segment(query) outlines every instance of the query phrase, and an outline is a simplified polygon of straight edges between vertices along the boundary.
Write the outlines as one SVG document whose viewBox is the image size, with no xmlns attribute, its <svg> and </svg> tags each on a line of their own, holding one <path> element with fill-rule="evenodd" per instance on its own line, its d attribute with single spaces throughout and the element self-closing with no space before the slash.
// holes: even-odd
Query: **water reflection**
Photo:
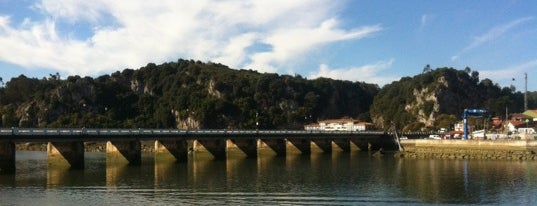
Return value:
<svg viewBox="0 0 537 206">
<path fill-rule="evenodd" d="M 10 175 L 0 175 L 0 193 L 11 194 L 9 200 L 15 202 L 30 190 L 36 201 L 45 196 L 68 200 L 72 198 L 83 198 L 89 204 L 109 204 L 130 202 L 140 204 L 150 204 L 154 200 L 172 204 L 188 203 L 208 204 L 225 202 L 229 204 L 408 204 L 428 203 L 435 204 L 494 204 L 515 203 L 527 205 L 537 203 L 537 162 L 527 161 L 502 161 L 410 159 L 397 159 L 388 154 L 383 157 L 374 157 L 367 153 L 317 153 L 309 155 L 289 155 L 285 157 L 269 156 L 260 156 L 256 158 L 233 157 L 222 161 L 216 161 L 209 157 L 190 159 L 186 162 L 156 160 L 152 154 L 143 154 L 141 166 L 107 163 L 105 155 L 100 153 L 86 154 L 85 170 L 72 170 L 48 167 L 45 153 L 28 152 L 18 154 L 16 174 Z M 78 199 L 71 199 L 75 204 Z"/>
<path fill-rule="evenodd" d="M 189 170 L 189 182 L 193 191 L 221 190 L 225 185 L 226 181 L 226 161 L 214 160 L 211 158 L 198 158 L 194 161 L 190 161 L 191 166 L 191 170 Z"/>
<path fill-rule="evenodd" d="M 257 175 L 256 175 L 258 170 L 255 158 L 233 158 L 227 160 L 226 165 L 226 181 L 227 191 L 245 191 L 253 189 Z"/>
<path fill-rule="evenodd" d="M 187 162 L 167 161 L 154 161 L 154 186 L 156 189 L 169 188 L 173 188 L 179 185 L 186 185 L 189 183 L 188 178 L 188 170 L 189 166 Z"/>
</svg>

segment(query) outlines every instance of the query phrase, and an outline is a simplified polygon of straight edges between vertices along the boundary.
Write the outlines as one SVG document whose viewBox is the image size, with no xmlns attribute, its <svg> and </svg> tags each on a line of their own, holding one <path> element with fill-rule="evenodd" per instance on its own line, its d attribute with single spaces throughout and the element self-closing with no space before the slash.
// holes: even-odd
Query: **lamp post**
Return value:
<svg viewBox="0 0 537 206">
<path fill-rule="evenodd" d="M 87 106 L 84 102 L 82 105 L 83 109 L 83 120 L 82 118 L 83 124 L 83 128 L 81 129 L 85 130 L 86 126 L 87 118 Z"/>
<path fill-rule="evenodd" d="M 259 122 L 258 118 L 259 114 L 260 113 L 256 112 L 256 131 L 258 131 L 259 127 Z"/>
</svg>

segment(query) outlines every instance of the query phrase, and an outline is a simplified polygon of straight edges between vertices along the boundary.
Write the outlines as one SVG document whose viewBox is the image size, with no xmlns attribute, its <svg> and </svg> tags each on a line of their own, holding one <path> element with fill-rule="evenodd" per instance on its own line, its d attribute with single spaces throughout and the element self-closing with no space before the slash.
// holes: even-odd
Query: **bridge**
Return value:
<svg viewBox="0 0 537 206">
<path fill-rule="evenodd" d="M 185 161 L 190 157 L 203 153 L 208 153 L 216 159 L 225 159 L 228 152 L 237 151 L 248 157 L 255 157 L 261 152 L 268 152 L 280 156 L 284 156 L 288 153 L 310 154 L 312 150 L 328 153 L 337 150 L 348 153 L 353 148 L 366 151 L 371 150 L 397 150 L 397 145 L 393 133 L 380 131 L 317 131 L 295 130 L 190 130 L 168 129 L 105 129 L 83 128 L 2 128 L 0 132 L 0 171 L 15 171 L 15 143 L 47 143 L 48 166 L 65 166 L 70 168 L 79 169 L 84 168 L 84 143 L 95 142 L 106 142 L 107 161 L 136 165 L 141 164 L 141 141 L 155 141 L 155 158 L 172 158 L 178 161 Z M 407 133 L 399 135 L 412 136 L 426 136 L 428 133 Z"/>
</svg>

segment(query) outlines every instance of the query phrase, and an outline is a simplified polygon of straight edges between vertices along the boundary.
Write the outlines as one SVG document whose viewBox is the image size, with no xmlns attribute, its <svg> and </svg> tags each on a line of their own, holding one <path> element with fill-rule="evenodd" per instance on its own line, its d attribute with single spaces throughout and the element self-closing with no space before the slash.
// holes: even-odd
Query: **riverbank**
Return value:
<svg viewBox="0 0 537 206">
<path fill-rule="evenodd" d="M 408 139 L 406 140 L 400 140 L 404 150 L 396 154 L 397 157 L 404 158 L 426 158 L 449 159 L 482 159 L 517 160 L 537 160 L 537 141 L 533 140 L 440 140 L 418 139 Z"/>
</svg>

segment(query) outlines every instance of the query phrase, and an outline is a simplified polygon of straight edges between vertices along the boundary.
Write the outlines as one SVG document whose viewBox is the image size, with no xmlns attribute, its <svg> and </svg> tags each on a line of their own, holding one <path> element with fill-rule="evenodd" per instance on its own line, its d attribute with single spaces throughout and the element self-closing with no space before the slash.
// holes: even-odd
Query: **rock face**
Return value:
<svg viewBox="0 0 537 206">
<path fill-rule="evenodd" d="M 407 77 L 385 86 L 375 98 L 371 110 L 371 116 L 375 124 L 381 128 L 386 128 L 393 124 L 397 124 L 398 128 L 407 128 L 410 130 L 427 127 L 434 127 L 440 115 L 452 115 L 459 118 L 465 108 L 487 108 L 495 112 L 504 110 L 506 104 L 505 99 L 516 99 L 509 90 L 502 90 L 487 79 L 479 83 L 479 77 L 477 72 L 472 72 L 470 76 L 469 71 L 456 70 L 451 68 L 441 68 L 417 75 L 411 78 Z"/>
<path fill-rule="evenodd" d="M 480 99 L 477 93 L 477 85 L 471 84 L 472 80 L 458 77 L 453 77 L 454 75 L 450 72 L 446 72 L 441 76 L 439 77 L 427 87 L 421 88 L 422 89 L 415 88 L 412 92 L 414 98 L 405 105 L 405 110 L 415 116 L 417 121 L 422 123 L 427 127 L 433 126 L 439 114 L 460 114 L 464 108 L 472 107 L 479 104 Z"/>
<path fill-rule="evenodd" d="M 405 111 L 411 113 L 415 113 L 418 122 L 424 123 L 426 127 L 433 125 L 435 120 L 436 114 L 438 114 L 440 105 L 439 106 L 438 98 L 435 91 L 429 91 L 428 87 L 420 90 L 414 89 L 413 93 L 414 99 L 409 103 L 405 105 Z"/>
<path fill-rule="evenodd" d="M 310 123 L 318 119 L 337 118 L 345 116 L 354 117 L 368 113 L 373 98 L 380 89 L 377 85 L 360 82 L 353 82 L 321 78 L 310 80 L 297 76 L 260 73 L 253 71 L 231 69 L 225 65 L 188 60 L 179 60 L 159 65 L 150 63 L 136 70 L 128 69 L 95 78 L 90 77 L 70 76 L 63 80 L 58 77 L 38 79 L 21 76 L 10 80 L 4 87 L 0 87 L 0 127 L 72 127 L 147 128 L 217 129 L 301 129 L 305 123 Z"/>
</svg>

